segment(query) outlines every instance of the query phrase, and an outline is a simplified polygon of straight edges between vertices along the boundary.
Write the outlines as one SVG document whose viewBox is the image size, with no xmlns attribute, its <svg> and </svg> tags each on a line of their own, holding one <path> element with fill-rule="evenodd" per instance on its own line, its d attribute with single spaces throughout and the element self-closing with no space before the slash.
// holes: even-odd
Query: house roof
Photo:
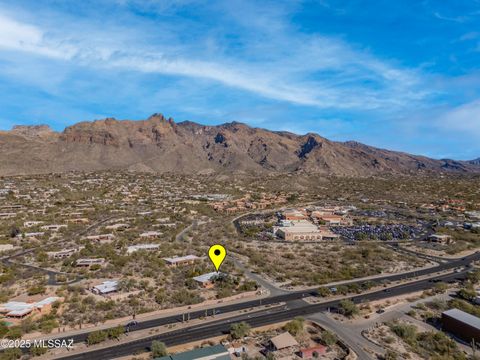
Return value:
<svg viewBox="0 0 480 360">
<path fill-rule="evenodd" d="M 0 312 L 9 313 L 6 315 L 20 316 L 27 313 L 31 312 L 35 308 L 41 309 L 46 305 L 51 304 L 60 299 L 59 297 L 48 297 L 40 301 L 33 303 L 29 303 L 18 301 L 10 301 L 6 303 L 0 305 Z"/>
<path fill-rule="evenodd" d="M 188 255 L 179 257 L 164 258 L 164 260 L 170 263 L 176 263 L 186 261 L 190 261 L 200 259 L 198 256 L 194 255 Z"/>
<path fill-rule="evenodd" d="M 108 280 L 110 281 L 105 281 L 101 284 L 94 286 L 95 289 L 101 293 L 107 293 L 117 291 L 118 287 L 118 281 L 114 280 Z"/>
<path fill-rule="evenodd" d="M 127 253 L 135 252 L 135 251 L 144 249 L 145 250 L 156 249 L 160 247 L 160 244 L 136 244 L 138 245 L 134 245 L 128 246 L 127 251 Z"/>
<path fill-rule="evenodd" d="M 298 343 L 292 335 L 289 332 L 285 332 L 275 337 L 270 340 L 274 347 L 278 350 L 298 345 Z"/>
<path fill-rule="evenodd" d="M 201 283 L 209 282 L 213 277 L 225 275 L 223 273 L 217 272 L 209 272 L 211 273 L 204 274 L 199 276 L 193 277 L 194 280 Z"/>
<path fill-rule="evenodd" d="M 18 310 L 14 310 L 7 313 L 7 316 L 23 316 L 28 314 L 32 312 L 34 310 L 31 308 L 24 308 L 26 309 Z"/>
<path fill-rule="evenodd" d="M 443 312 L 442 314 L 462 322 L 465 324 L 480 330 L 480 318 L 455 308 Z"/>
</svg>

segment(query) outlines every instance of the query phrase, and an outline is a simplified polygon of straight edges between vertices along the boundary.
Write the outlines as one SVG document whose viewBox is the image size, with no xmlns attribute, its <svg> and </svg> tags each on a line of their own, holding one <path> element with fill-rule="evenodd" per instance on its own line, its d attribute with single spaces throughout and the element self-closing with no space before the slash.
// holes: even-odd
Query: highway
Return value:
<svg viewBox="0 0 480 360">
<path fill-rule="evenodd" d="M 211 315 L 214 310 L 223 314 L 256 307 L 260 306 L 277 304 L 283 302 L 288 303 L 309 296 L 314 296 L 318 295 L 317 290 L 311 290 L 307 291 L 299 291 L 266 298 L 253 300 L 229 305 L 219 306 L 214 309 L 209 310 L 208 315 Z M 368 282 L 381 283 L 388 281 L 395 281 L 433 274 L 437 272 L 469 265 L 471 261 L 480 260 L 480 253 L 476 253 L 465 258 L 451 261 L 449 263 L 441 264 L 435 267 L 420 270 L 402 274 L 395 274 L 368 280 Z M 130 331 L 134 331 L 143 330 L 168 324 L 181 322 L 183 314 L 180 313 L 176 315 L 139 322 L 136 326 L 131 328 Z M 60 337 L 63 339 L 73 339 L 76 343 L 86 341 L 89 332 L 67 337 Z M 205 316 L 205 310 L 197 310 L 188 313 L 191 320 L 200 318 Z M 362 283 L 367 281 L 352 280 L 350 283 Z M 413 288 L 412 292 L 418 290 Z"/>
<path fill-rule="evenodd" d="M 223 320 L 213 322 L 203 325 L 198 325 L 168 332 L 158 335 L 144 338 L 130 342 L 79 354 L 62 357 L 62 359 L 72 360 L 95 359 L 110 359 L 118 357 L 130 355 L 136 352 L 144 351 L 148 350 L 153 340 L 163 341 L 167 346 L 172 346 L 195 341 L 208 339 L 217 336 L 221 336 L 227 334 L 232 323 L 243 321 L 247 322 L 253 328 L 289 320 L 298 316 L 304 317 L 338 307 L 340 300 L 334 300 L 317 304 L 308 304 L 305 302 L 303 306 L 290 307 L 291 299 L 285 307 L 281 307 L 277 309 L 263 310 L 254 313 L 246 314 Z M 404 284 L 366 294 L 348 297 L 354 302 L 359 303 L 383 299 L 406 294 L 431 288 L 436 284 L 428 279 L 423 279 L 408 284 Z M 462 272 L 439 275 L 436 279 L 446 282 L 465 278 L 467 270 L 463 270 Z M 290 296 L 294 294 L 288 294 L 280 297 Z"/>
<path fill-rule="evenodd" d="M 445 263 L 440 264 L 437 266 L 401 274 L 393 274 L 369 280 L 369 282 L 378 283 L 382 283 L 414 278 L 416 277 L 434 274 L 434 273 L 451 269 L 468 266 L 473 261 L 480 260 L 480 253 L 476 253 L 472 255 Z M 210 309 L 209 316 L 214 311 L 222 313 L 232 312 L 264 305 L 268 305 L 297 300 L 305 297 L 319 295 L 315 289 L 308 291 L 298 291 L 285 294 L 228 305 L 216 307 L 215 310 Z M 130 329 L 130 331 L 138 331 L 173 323 L 181 322 L 183 314 L 180 313 L 176 315 L 139 322 L 136 326 Z M 75 342 L 85 342 L 89 333 L 83 333 L 69 337 L 61 337 L 67 339 L 74 339 Z M 205 310 L 197 310 L 188 313 L 191 320 L 200 318 L 205 316 Z M 345 284 L 354 283 L 361 283 L 366 281 L 353 280 Z M 413 288 L 412 292 L 417 290 Z"/>
</svg>

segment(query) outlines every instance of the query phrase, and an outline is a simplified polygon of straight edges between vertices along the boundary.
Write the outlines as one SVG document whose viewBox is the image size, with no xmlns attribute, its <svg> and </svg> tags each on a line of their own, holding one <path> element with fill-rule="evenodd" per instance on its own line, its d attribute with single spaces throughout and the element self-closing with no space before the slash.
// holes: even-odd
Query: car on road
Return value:
<svg viewBox="0 0 480 360">
<path fill-rule="evenodd" d="M 382 308 L 379 309 L 375 312 L 378 314 L 386 313 L 384 312 L 386 311 Z"/>
</svg>

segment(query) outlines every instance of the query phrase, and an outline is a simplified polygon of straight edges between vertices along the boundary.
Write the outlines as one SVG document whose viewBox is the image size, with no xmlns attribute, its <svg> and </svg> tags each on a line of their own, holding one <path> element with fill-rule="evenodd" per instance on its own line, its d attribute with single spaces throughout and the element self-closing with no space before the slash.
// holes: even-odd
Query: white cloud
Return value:
<svg viewBox="0 0 480 360">
<path fill-rule="evenodd" d="M 394 66 L 373 56 L 364 50 L 352 47 L 341 39 L 296 33 L 283 19 L 284 13 L 280 10 L 277 15 L 271 15 L 268 19 L 268 27 L 263 23 L 255 25 L 254 32 L 264 31 L 267 38 L 260 44 L 253 41 L 251 46 L 248 42 L 243 51 L 266 54 L 252 61 L 248 56 L 225 56 L 219 48 L 217 54 L 203 53 L 197 49 L 197 44 L 193 44 L 180 37 L 166 36 L 170 41 L 165 43 L 137 43 L 128 36 L 130 29 L 123 29 L 127 34 L 122 40 L 122 32 L 107 26 L 101 29 L 85 27 L 82 32 L 77 28 L 43 28 L 19 21 L 0 13 L 0 33 L 7 36 L 0 36 L 0 49 L 20 51 L 95 68 L 109 69 L 109 68 L 207 79 L 276 100 L 322 108 L 357 109 L 398 109 L 428 96 L 429 92 L 422 89 L 422 77 L 418 71 Z M 240 22 L 243 27 L 248 14 L 242 13 Z M 287 43 L 290 51 L 284 51 Z M 234 15 L 239 17 L 237 8 Z M 257 39 L 256 32 L 251 38 Z M 322 77 L 321 72 L 329 73 Z M 271 32 L 271 27 L 277 31 Z"/>
<path fill-rule="evenodd" d="M 4 15 L 0 14 L 0 49 L 2 48 L 8 50 L 22 51 L 55 58 L 61 58 L 66 59 L 71 58 L 74 54 L 76 49 L 71 46 L 64 44 L 48 44 L 45 40 L 45 35 L 42 30 L 35 26 L 17 21 Z"/>
<path fill-rule="evenodd" d="M 469 103 L 461 105 L 446 112 L 439 116 L 437 124 L 441 129 L 453 132 L 458 132 L 466 134 L 480 138 L 480 100 L 476 100 Z"/>
<path fill-rule="evenodd" d="M 35 47 L 42 39 L 43 33 L 39 29 L 34 26 L 18 22 L 0 14 L 0 46 L 6 48 L 18 50 Z"/>
<path fill-rule="evenodd" d="M 433 15 L 437 18 L 441 20 L 450 21 L 452 22 L 463 23 L 469 19 L 467 16 L 464 16 L 450 17 L 442 15 L 438 12 L 434 12 Z"/>
</svg>

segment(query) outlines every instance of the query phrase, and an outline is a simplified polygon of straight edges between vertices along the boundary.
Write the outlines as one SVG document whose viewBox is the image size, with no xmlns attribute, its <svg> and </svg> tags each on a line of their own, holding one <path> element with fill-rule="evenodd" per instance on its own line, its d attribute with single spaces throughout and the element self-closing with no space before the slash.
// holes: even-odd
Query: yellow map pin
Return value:
<svg viewBox="0 0 480 360">
<path fill-rule="evenodd" d="M 208 255 L 210 259 L 214 265 L 217 272 L 220 266 L 223 262 L 226 256 L 226 249 L 221 245 L 217 244 L 211 246 L 208 252 Z"/>
</svg>

